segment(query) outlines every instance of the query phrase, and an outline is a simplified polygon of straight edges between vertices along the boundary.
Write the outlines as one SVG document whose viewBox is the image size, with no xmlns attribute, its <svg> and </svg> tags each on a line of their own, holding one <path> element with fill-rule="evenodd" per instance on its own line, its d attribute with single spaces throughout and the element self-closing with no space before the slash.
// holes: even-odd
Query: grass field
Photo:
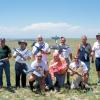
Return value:
<svg viewBox="0 0 100 100">
<path fill-rule="evenodd" d="M 47 92 L 45 96 L 40 95 L 38 96 L 37 97 L 35 93 L 30 91 L 29 88 L 21 88 L 15 91 L 15 93 L 12 93 L 6 90 L 6 88 L 3 88 L 2 92 L 1 90 L 0 93 L 0 100 L 100 100 L 100 86 L 97 86 L 96 83 L 97 77 L 95 69 L 95 65 L 93 64 L 91 64 L 91 68 L 90 72 L 89 83 L 90 83 L 92 88 L 94 89 L 87 92 L 83 93 L 85 92 L 81 90 L 71 90 L 64 88 L 63 88 L 61 93 L 51 92 Z M 80 40 L 78 39 L 68 39 L 68 43 L 71 47 L 73 52 L 73 55 L 75 55 L 76 49 L 78 45 L 79 42 L 80 44 Z M 15 63 L 14 59 L 10 59 L 11 69 L 11 82 L 13 87 L 15 83 L 15 79 L 14 64 Z M 7 41 L 7 43 L 11 48 L 18 47 L 18 45 L 17 41 Z M 33 41 L 28 41 L 28 47 L 31 51 L 32 50 L 31 46 L 32 42 Z M 92 43 L 96 40 L 92 39 L 89 39 L 88 42 L 92 44 L 94 44 Z M 5 75 L 4 73 L 4 79 L 3 77 L 4 85 L 5 86 L 6 86 L 6 82 Z M 50 45 L 54 44 L 54 41 L 51 42 L 51 40 L 47 40 L 48 43 L 50 43 Z M 48 59 L 50 60 L 51 58 L 51 54 Z"/>
</svg>

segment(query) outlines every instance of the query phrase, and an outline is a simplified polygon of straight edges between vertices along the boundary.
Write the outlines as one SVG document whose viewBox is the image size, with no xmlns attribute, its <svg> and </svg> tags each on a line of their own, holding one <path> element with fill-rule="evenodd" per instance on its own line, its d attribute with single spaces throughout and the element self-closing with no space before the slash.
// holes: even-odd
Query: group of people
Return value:
<svg viewBox="0 0 100 100">
<path fill-rule="evenodd" d="M 30 88 L 33 92 L 34 84 L 35 81 L 37 84 L 37 89 L 38 87 L 41 91 L 45 91 L 46 89 L 50 90 L 54 90 L 55 88 L 58 92 L 64 85 L 66 79 L 66 83 L 71 89 L 80 88 L 78 87 L 83 86 L 86 88 L 88 84 L 89 73 L 90 67 L 90 60 L 93 64 L 94 62 L 94 54 L 96 59 L 95 61 L 96 69 L 98 77 L 98 82 L 96 83 L 100 83 L 100 34 L 99 32 L 96 36 L 97 41 L 94 43 L 93 47 L 89 44 L 91 43 L 87 43 L 87 39 L 86 35 L 83 35 L 81 39 L 82 41 L 82 43 L 80 43 L 77 49 L 77 51 L 73 59 L 72 58 L 72 50 L 70 46 L 66 43 L 66 39 L 63 37 L 60 38 L 60 41 L 59 48 L 53 51 L 51 58 L 51 61 L 48 61 L 48 57 L 51 53 L 52 49 L 51 51 L 49 44 L 45 42 L 42 36 L 40 34 L 37 38 L 37 42 L 33 44 L 32 51 L 30 51 L 27 47 L 28 43 L 24 40 L 22 40 L 18 42 L 19 46 L 19 48 L 14 49 L 14 53 L 12 54 L 11 50 L 5 43 L 5 39 L 1 38 L 0 41 L 0 89 L 2 89 L 3 85 L 3 78 L 2 80 L 3 74 L 3 68 L 5 71 L 7 83 L 7 88 L 9 89 L 11 88 L 10 75 L 10 67 L 9 58 L 13 57 L 14 59 L 15 57 L 15 85 L 16 89 L 21 87 L 22 86 L 23 88 L 26 87 L 26 76 L 27 76 L 26 72 L 28 72 L 28 79 L 30 87 Z M 31 66 L 29 67 L 27 63 L 28 60 L 32 60 Z M 60 53 L 59 51 L 60 49 Z"/>
</svg>

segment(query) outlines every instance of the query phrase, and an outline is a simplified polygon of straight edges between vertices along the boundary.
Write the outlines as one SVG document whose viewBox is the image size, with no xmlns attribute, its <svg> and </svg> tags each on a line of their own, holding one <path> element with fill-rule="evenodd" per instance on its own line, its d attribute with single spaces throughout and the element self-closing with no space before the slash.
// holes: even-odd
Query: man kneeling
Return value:
<svg viewBox="0 0 100 100">
<path fill-rule="evenodd" d="M 78 56 L 76 56 L 75 55 L 74 60 L 69 66 L 70 73 L 72 77 L 71 88 L 72 89 L 79 88 L 80 83 L 84 83 L 83 84 L 86 88 L 88 80 L 88 71 L 87 67 L 85 63 L 79 60 Z"/>
<path fill-rule="evenodd" d="M 42 91 L 46 90 L 45 89 L 45 81 L 44 80 L 45 78 L 48 74 L 48 68 L 44 61 L 42 59 L 42 55 L 39 51 L 39 53 L 37 53 L 36 58 L 36 60 L 32 62 L 31 67 L 33 68 L 31 69 L 35 69 L 34 70 L 30 76 L 29 77 L 29 83 L 32 90 L 33 88 L 33 83 L 36 79 L 39 83 L 40 89 Z"/>
<path fill-rule="evenodd" d="M 54 80 L 54 78 L 56 78 L 56 82 L 55 87 L 58 87 L 56 88 L 59 93 L 60 89 L 64 84 L 65 78 L 65 74 L 67 70 L 67 64 L 64 58 L 62 57 L 60 57 L 59 53 L 55 51 L 53 54 L 53 59 L 50 61 L 49 70 L 52 80 Z"/>
</svg>

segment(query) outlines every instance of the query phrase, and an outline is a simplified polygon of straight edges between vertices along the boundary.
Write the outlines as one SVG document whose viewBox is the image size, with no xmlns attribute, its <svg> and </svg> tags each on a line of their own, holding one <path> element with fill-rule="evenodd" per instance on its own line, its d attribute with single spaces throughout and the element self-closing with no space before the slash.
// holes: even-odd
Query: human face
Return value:
<svg viewBox="0 0 100 100">
<path fill-rule="evenodd" d="M 66 41 L 65 38 L 61 38 L 61 40 L 60 41 L 62 45 L 64 45 Z"/>
<path fill-rule="evenodd" d="M 98 41 L 100 41 L 100 35 L 98 36 L 97 37 Z"/>
<path fill-rule="evenodd" d="M 57 55 L 52 56 L 54 57 L 54 61 L 59 61 L 59 54 Z"/>
<path fill-rule="evenodd" d="M 82 38 L 82 43 L 85 44 L 86 44 L 87 40 L 87 38 L 88 37 L 84 36 Z"/>
<path fill-rule="evenodd" d="M 22 42 L 21 44 L 20 42 L 20 47 L 21 49 L 25 49 L 26 48 L 26 44 Z"/>
<path fill-rule="evenodd" d="M 74 58 L 74 60 L 76 64 L 79 63 L 79 58 Z"/>
<path fill-rule="evenodd" d="M 42 55 L 38 55 L 37 58 L 38 61 L 41 61 L 42 57 Z"/>
<path fill-rule="evenodd" d="M 38 37 L 37 40 L 40 44 L 41 43 L 43 42 L 43 38 L 42 37 Z"/>
<path fill-rule="evenodd" d="M 1 48 L 5 46 L 5 42 L 4 41 L 0 41 L 0 46 Z"/>
</svg>

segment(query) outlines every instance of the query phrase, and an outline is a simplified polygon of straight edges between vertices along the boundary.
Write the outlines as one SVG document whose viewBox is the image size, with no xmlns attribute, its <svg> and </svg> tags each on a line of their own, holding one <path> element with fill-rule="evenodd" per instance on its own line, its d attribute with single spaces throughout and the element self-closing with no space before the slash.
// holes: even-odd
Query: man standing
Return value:
<svg viewBox="0 0 100 100">
<path fill-rule="evenodd" d="M 96 82 L 100 84 L 100 34 L 99 32 L 96 36 L 97 41 L 95 42 L 92 48 L 92 54 L 94 57 L 94 54 L 96 59 L 95 60 L 96 69 L 98 77 L 98 82 Z"/>
<path fill-rule="evenodd" d="M 72 49 L 69 47 L 70 46 L 66 44 L 66 39 L 63 37 L 61 37 L 60 40 L 60 45 L 62 49 L 60 55 L 65 58 L 67 64 L 69 65 L 72 60 Z M 67 72 L 67 85 L 70 85 L 70 74 L 71 73 Z"/>
<path fill-rule="evenodd" d="M 44 41 L 42 36 L 40 34 L 37 38 L 37 42 L 34 44 L 32 52 L 33 53 L 33 57 L 35 57 L 39 51 L 40 52 L 42 53 L 42 60 L 47 64 L 48 64 L 47 57 L 48 54 L 50 54 L 50 50 L 49 45 L 45 42 Z"/>
<path fill-rule="evenodd" d="M 92 50 L 91 46 L 88 42 L 87 44 L 87 39 L 86 35 L 83 35 L 81 39 L 82 39 L 82 44 L 79 44 L 77 51 L 77 55 L 78 55 L 80 60 L 84 62 L 88 68 L 88 72 L 90 69 L 90 58 Z M 93 58 L 92 56 L 92 60 L 93 62 Z"/>
<path fill-rule="evenodd" d="M 45 65 L 46 63 L 48 67 L 48 59 L 47 58 L 50 53 L 51 53 L 48 43 L 44 42 L 43 38 L 40 34 L 37 38 L 37 42 L 34 44 L 32 52 L 33 54 L 33 58 L 35 58 L 38 52 L 41 52 L 42 54 L 42 59 L 45 63 Z M 49 83 L 49 77 L 48 75 L 45 79 L 46 83 L 47 87 Z"/>
<path fill-rule="evenodd" d="M 4 68 L 6 76 L 7 84 L 7 85 L 8 90 L 11 86 L 10 77 L 10 66 L 9 59 L 11 56 L 11 49 L 6 45 L 5 44 L 5 39 L 2 39 L 1 37 L 0 42 L 0 90 L 2 88 L 3 84 L 2 78 L 3 76 L 3 68 Z"/>
<path fill-rule="evenodd" d="M 27 70 L 27 66 L 26 61 L 31 59 L 32 54 L 31 51 L 26 48 L 27 46 L 27 42 L 23 40 L 19 41 L 18 43 L 20 47 L 16 49 L 15 50 L 13 56 L 15 59 L 16 57 L 15 61 L 16 59 L 15 66 L 15 80 L 16 84 L 15 85 L 17 90 L 17 87 L 20 87 L 20 76 L 21 78 L 22 87 L 26 87 L 26 75 L 23 70 Z"/>
</svg>

